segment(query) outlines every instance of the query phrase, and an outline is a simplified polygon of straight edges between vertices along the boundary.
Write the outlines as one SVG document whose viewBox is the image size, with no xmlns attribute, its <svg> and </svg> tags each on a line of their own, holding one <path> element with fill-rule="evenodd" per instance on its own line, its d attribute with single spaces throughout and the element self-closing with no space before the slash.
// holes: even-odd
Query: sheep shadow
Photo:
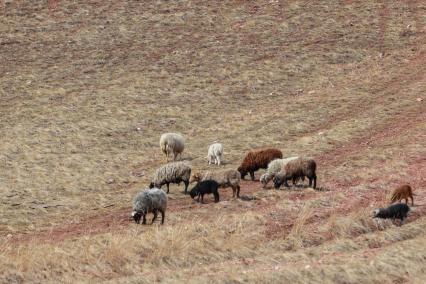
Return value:
<svg viewBox="0 0 426 284">
<path fill-rule="evenodd" d="M 309 188 L 314 190 L 316 191 L 325 192 L 330 191 L 330 189 L 325 187 L 317 187 L 314 189 L 311 186 L 303 184 L 298 184 L 294 185 L 290 185 L 290 187 L 281 186 L 280 188 L 276 189 L 275 190 L 274 186 L 260 187 L 264 190 L 272 190 L 291 191 L 301 191 L 305 189 L 309 189 Z"/>
</svg>

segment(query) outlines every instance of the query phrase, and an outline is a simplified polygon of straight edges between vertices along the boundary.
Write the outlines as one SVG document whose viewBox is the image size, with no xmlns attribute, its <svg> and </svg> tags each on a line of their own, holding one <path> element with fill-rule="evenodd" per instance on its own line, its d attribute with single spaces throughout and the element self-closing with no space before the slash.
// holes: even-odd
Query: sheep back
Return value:
<svg viewBox="0 0 426 284">
<path fill-rule="evenodd" d="M 215 199 L 215 202 L 219 202 L 219 196 L 218 189 L 219 185 L 216 181 L 212 180 L 206 180 L 198 183 L 192 188 L 190 192 L 190 196 L 194 199 L 195 196 L 201 196 L 201 201 L 203 201 L 203 196 L 206 194 L 213 194 Z"/>
<path fill-rule="evenodd" d="M 210 145 L 208 149 L 208 156 L 221 156 L 223 153 L 223 145 L 220 143 L 214 143 Z"/>
<path fill-rule="evenodd" d="M 275 188 L 279 188 L 282 183 L 285 183 L 287 187 L 287 180 L 293 179 L 294 180 L 300 179 L 304 179 L 304 177 L 308 177 L 310 186 L 312 181 L 314 182 L 313 188 L 316 188 L 316 162 L 311 158 L 299 157 L 299 158 L 289 161 L 274 178 Z"/>
<path fill-rule="evenodd" d="M 266 172 L 261 176 L 260 181 L 263 185 L 264 186 L 278 174 L 287 163 L 300 157 L 288 157 L 290 158 L 280 159 L 276 159 L 270 162 L 268 165 Z"/>
<path fill-rule="evenodd" d="M 172 153 L 177 154 L 179 154 L 183 152 L 185 147 L 185 141 L 182 135 L 175 133 L 165 133 L 161 135 L 160 140 L 160 147 L 163 153 L 167 155 L 168 154 Z"/>
<path fill-rule="evenodd" d="M 403 203 L 395 203 L 397 204 L 393 204 L 386 208 L 381 208 L 374 210 L 374 218 L 389 219 L 401 219 L 401 221 L 406 218 L 408 213 L 410 209 L 408 205 Z"/>
<path fill-rule="evenodd" d="M 407 185 L 403 185 L 397 188 L 396 188 L 392 194 L 391 201 L 391 203 L 402 200 L 402 199 L 406 199 L 406 203 L 408 203 L 408 198 L 411 198 L 412 202 L 412 205 L 414 205 L 412 189 L 411 186 Z"/>
<path fill-rule="evenodd" d="M 241 177 L 239 172 L 235 170 L 231 169 L 227 169 L 229 170 L 213 171 L 208 171 L 204 173 L 201 180 L 203 181 L 208 180 L 212 180 L 216 181 L 219 185 L 220 187 L 237 186 L 240 184 Z"/>
<path fill-rule="evenodd" d="M 167 207 L 167 197 L 166 193 L 162 190 L 158 188 L 151 188 L 138 193 L 134 199 L 133 204 L 133 212 L 137 212 L 150 213 L 154 212 L 154 210 L 159 210 L 165 212 Z"/>
<path fill-rule="evenodd" d="M 298 178 L 304 176 L 309 176 L 307 177 L 314 175 L 316 171 L 316 163 L 313 159 L 309 158 L 298 158 L 287 163 L 284 168 L 284 175 L 288 178 Z"/>
<path fill-rule="evenodd" d="M 181 181 L 185 181 L 189 182 L 190 177 L 191 173 L 191 166 L 184 162 L 171 162 L 157 169 L 153 177 L 152 182 L 155 186 L 160 187 L 164 184 L 169 183 L 180 183 Z"/>
<path fill-rule="evenodd" d="M 269 163 L 274 160 L 282 158 L 283 156 L 281 151 L 277 149 L 273 148 L 266 149 L 257 151 L 251 151 L 247 153 L 238 169 L 241 175 L 241 178 L 244 178 L 247 173 L 252 173 L 262 168 L 266 169 Z"/>
</svg>

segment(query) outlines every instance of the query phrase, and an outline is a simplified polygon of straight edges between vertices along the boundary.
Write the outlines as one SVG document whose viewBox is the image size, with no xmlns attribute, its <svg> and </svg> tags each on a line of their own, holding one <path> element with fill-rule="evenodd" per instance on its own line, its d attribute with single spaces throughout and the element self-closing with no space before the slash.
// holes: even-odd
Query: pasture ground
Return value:
<svg viewBox="0 0 426 284">
<path fill-rule="evenodd" d="M 422 283 L 426 277 L 426 4 L 422 1 L 188 1 L 17 1 L 0 1 L 0 283 L 37 282 L 86 282 L 145 283 L 160 281 L 168 283 L 278 282 L 311 283 Z M 318 191 L 300 186 L 285 190 L 261 189 L 259 182 L 243 181 L 241 194 L 257 197 L 252 201 L 233 200 L 231 189 L 221 191 L 221 202 L 200 205 L 182 194 L 182 187 L 172 185 L 165 225 L 136 226 L 129 218 L 133 196 L 148 184 L 154 170 L 165 161 L 157 146 L 160 134 L 167 131 L 180 132 L 188 139 L 184 157 L 198 171 L 213 169 L 205 160 L 208 145 L 218 139 L 225 147 L 225 168 L 236 168 L 248 149 L 277 146 L 286 156 L 303 155 L 315 157 L 318 165 Z M 407 223 L 400 227 L 390 222 L 376 223 L 371 219 L 372 210 L 387 204 L 390 191 L 404 182 L 414 187 L 415 203 Z"/>
</svg>

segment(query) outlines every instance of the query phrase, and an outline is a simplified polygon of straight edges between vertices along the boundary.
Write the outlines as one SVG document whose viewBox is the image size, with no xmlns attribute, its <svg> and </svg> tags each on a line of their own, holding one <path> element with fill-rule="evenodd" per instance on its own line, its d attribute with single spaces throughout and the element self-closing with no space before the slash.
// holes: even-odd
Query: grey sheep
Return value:
<svg viewBox="0 0 426 284">
<path fill-rule="evenodd" d="M 221 188 L 231 187 L 233 191 L 233 197 L 239 197 L 240 189 L 240 184 L 241 178 L 240 174 L 237 170 L 229 169 L 228 170 L 212 171 L 208 171 L 203 174 L 199 173 L 193 174 L 189 182 L 195 182 L 193 181 L 199 182 L 209 180 L 213 180 L 217 182 Z"/>
<path fill-rule="evenodd" d="M 167 206 L 167 197 L 166 193 L 162 190 L 158 188 L 152 188 L 138 193 L 135 198 L 133 202 L 133 210 L 131 215 L 136 223 L 139 224 L 142 217 L 143 219 L 142 224 L 146 224 L 146 216 L 149 212 L 154 214 L 152 221 L 153 224 L 157 216 L 159 211 L 162 216 L 161 224 L 164 224 L 165 218 L 165 214 Z"/>
<path fill-rule="evenodd" d="M 179 183 L 184 182 L 185 186 L 185 195 L 187 191 L 191 174 L 191 166 L 185 162 L 171 162 L 157 169 L 154 175 L 151 183 L 149 187 L 152 188 L 156 187 L 161 188 L 165 183 L 167 186 L 167 193 L 169 193 L 169 184 L 172 183 L 181 184 Z"/>
<path fill-rule="evenodd" d="M 182 151 L 183 153 L 185 146 L 185 141 L 182 135 L 175 133 L 165 133 L 161 135 L 160 140 L 160 147 L 162 151 L 166 156 L 166 162 L 168 162 L 170 156 L 173 154 L 173 161 L 175 161 L 178 154 L 181 158 Z"/>
</svg>

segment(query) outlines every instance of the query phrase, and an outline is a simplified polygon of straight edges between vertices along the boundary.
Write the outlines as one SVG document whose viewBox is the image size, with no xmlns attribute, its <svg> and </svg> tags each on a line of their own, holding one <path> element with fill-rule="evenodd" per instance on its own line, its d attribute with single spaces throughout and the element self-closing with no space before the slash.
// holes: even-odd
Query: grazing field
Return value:
<svg viewBox="0 0 426 284">
<path fill-rule="evenodd" d="M 426 3 L 422 1 L 332 1 L 148 1 L 30 1 L 0 0 L 0 283 L 110 282 L 115 283 L 187 282 L 192 283 L 288 282 L 295 283 L 424 283 L 426 272 Z M 317 191 L 301 185 L 285 190 L 274 190 L 271 182 L 265 190 L 259 182 L 243 181 L 240 194 L 255 197 L 250 201 L 232 199 L 232 189 L 220 189 L 220 203 L 214 203 L 211 194 L 205 197 L 207 204 L 198 204 L 182 193 L 183 185 L 171 185 L 165 224 L 137 225 L 130 218 L 132 200 L 136 193 L 148 185 L 155 170 L 166 161 L 157 144 L 163 132 L 179 132 L 187 139 L 183 159 L 192 164 L 194 171 L 231 168 L 236 169 L 247 151 L 254 148 L 275 147 L 281 149 L 284 156 L 311 156 L 317 161 Z M 403 227 L 389 221 L 378 224 L 371 218 L 374 208 L 387 206 L 392 190 L 405 182 L 413 186 L 415 205 Z M 224 165 L 207 165 L 207 147 L 216 140 L 224 145 Z"/>
</svg>

